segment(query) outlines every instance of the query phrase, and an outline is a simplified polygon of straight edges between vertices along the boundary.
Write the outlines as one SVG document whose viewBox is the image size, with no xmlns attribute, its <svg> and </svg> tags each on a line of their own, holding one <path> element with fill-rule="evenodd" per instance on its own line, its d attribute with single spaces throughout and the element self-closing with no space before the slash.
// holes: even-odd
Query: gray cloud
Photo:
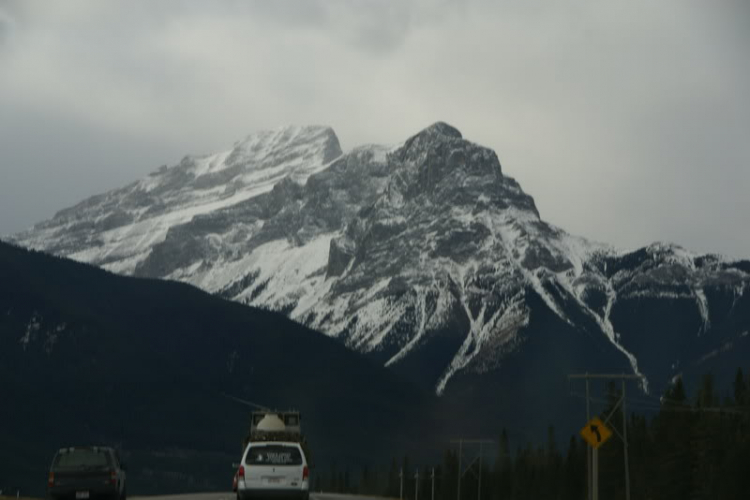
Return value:
<svg viewBox="0 0 750 500">
<path fill-rule="evenodd" d="M 743 230 L 750 205 L 746 192 L 750 183 L 750 118 L 749 3 L 726 0 L 710 6 L 696 0 L 637 1 L 623 4 L 577 0 L 566 2 L 280 0 L 276 1 L 176 2 L 70 0 L 65 5 L 31 0 L 0 5 L 0 77 L 0 234 L 19 230 L 88 195 L 129 182 L 162 163 L 173 163 L 185 154 L 221 150 L 252 131 L 288 123 L 327 123 L 334 127 L 346 148 L 366 142 L 397 142 L 439 118 L 458 126 L 466 137 L 496 149 L 507 174 L 516 177 L 537 202 L 544 218 L 573 232 L 628 248 L 664 239 L 695 249 L 750 257 L 750 235 Z"/>
<path fill-rule="evenodd" d="M 14 22 L 11 16 L 0 7 L 0 48 L 5 44 L 9 43 L 14 27 Z"/>
<path fill-rule="evenodd" d="M 350 47 L 378 54 L 388 53 L 396 50 L 402 46 L 412 29 L 426 22 L 431 22 L 458 13 L 465 2 L 453 0 L 431 1 L 376 0 L 281 0 L 270 2 L 262 0 L 255 0 L 246 5 L 248 15 L 261 17 L 275 23 L 280 29 L 285 30 L 294 27 L 325 31 L 327 35 Z"/>
</svg>

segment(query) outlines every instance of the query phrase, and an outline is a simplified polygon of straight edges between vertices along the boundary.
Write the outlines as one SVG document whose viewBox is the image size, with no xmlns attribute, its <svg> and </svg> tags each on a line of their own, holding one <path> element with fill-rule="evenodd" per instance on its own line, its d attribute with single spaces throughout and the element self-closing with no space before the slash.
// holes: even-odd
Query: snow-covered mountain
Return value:
<svg viewBox="0 0 750 500">
<path fill-rule="evenodd" d="M 17 235 L 15 239 L 30 247 L 100 265 L 112 271 L 128 274 L 149 254 L 153 246 L 163 241 L 171 228 L 190 221 L 197 215 L 214 212 L 271 190 L 284 177 L 302 183 L 312 174 L 325 168 L 329 162 L 341 155 L 339 141 L 331 128 L 318 126 L 303 127 L 290 127 L 254 134 L 237 143 L 230 150 L 206 156 L 188 156 L 171 168 L 164 166 L 144 179 L 123 188 L 90 198 L 70 208 L 60 211 L 51 220 L 38 224 L 31 230 Z"/>
<path fill-rule="evenodd" d="M 523 360 L 536 369 L 557 366 L 556 371 L 606 369 L 643 374 L 645 389 L 658 391 L 681 371 L 706 369 L 712 360 L 750 352 L 750 262 L 695 255 L 675 245 L 657 244 L 627 253 L 570 234 L 541 220 L 533 200 L 512 178 L 504 174 L 495 152 L 465 140 L 457 129 L 438 122 L 396 146 L 366 145 L 342 154 L 333 130 L 322 127 L 287 128 L 251 136 L 228 152 L 201 158 L 189 157 L 130 186 L 85 201 L 12 238 L 18 243 L 92 263 L 120 273 L 179 280 L 242 303 L 284 311 L 292 318 L 335 337 L 439 393 L 474 386 L 477 379 L 493 380 L 498 374 L 528 376 Z"/>
</svg>

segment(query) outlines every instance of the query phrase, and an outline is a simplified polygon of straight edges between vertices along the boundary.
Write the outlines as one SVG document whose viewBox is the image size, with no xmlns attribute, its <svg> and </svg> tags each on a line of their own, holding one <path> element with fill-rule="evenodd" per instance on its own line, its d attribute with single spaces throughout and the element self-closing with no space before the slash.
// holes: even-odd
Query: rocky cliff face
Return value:
<svg viewBox="0 0 750 500">
<path fill-rule="evenodd" d="M 692 254 L 674 245 L 655 244 L 628 254 L 572 235 L 541 220 L 533 200 L 513 179 L 504 174 L 495 152 L 465 140 L 457 129 L 438 122 L 396 146 L 368 145 L 342 155 L 334 133 L 326 128 L 294 128 L 253 136 L 224 154 L 186 160 L 122 190 L 93 198 L 14 238 L 19 243 L 90 262 L 124 273 L 185 281 L 232 300 L 282 311 L 300 322 L 324 332 L 442 394 L 503 375 L 529 377 L 528 367 L 555 372 L 601 369 L 635 372 L 644 376 L 644 390 L 659 391 L 681 371 L 707 369 L 712 360 L 748 351 L 750 263 Z"/>
</svg>

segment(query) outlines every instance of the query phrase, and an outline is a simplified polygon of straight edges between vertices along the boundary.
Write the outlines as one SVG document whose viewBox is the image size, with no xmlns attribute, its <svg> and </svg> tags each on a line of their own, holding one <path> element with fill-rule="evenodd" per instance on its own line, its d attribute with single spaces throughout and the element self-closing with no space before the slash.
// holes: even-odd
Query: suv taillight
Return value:
<svg viewBox="0 0 750 500">
<path fill-rule="evenodd" d="M 49 472 L 48 481 L 48 487 L 53 487 L 54 485 L 54 472 Z"/>
<path fill-rule="evenodd" d="M 309 470 L 308 466 L 304 466 L 303 471 L 303 480 L 305 480 L 309 478 Z"/>
<path fill-rule="evenodd" d="M 110 472 L 110 481 L 112 485 L 116 485 L 117 483 L 117 472 L 115 469 L 111 469 Z"/>
<path fill-rule="evenodd" d="M 245 470 L 244 465 L 241 465 L 238 471 L 238 477 L 243 480 L 244 480 L 245 476 Z"/>
</svg>

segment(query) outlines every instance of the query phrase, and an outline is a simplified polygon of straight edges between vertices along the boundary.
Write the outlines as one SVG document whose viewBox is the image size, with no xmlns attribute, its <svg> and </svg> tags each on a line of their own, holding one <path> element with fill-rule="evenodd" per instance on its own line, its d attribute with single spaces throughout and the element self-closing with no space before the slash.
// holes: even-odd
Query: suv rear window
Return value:
<svg viewBox="0 0 750 500">
<path fill-rule="evenodd" d="M 80 449 L 66 450 L 58 453 L 54 463 L 54 467 L 66 468 L 89 467 L 105 467 L 110 465 L 109 454 L 103 450 L 85 449 Z"/>
<path fill-rule="evenodd" d="M 251 447 L 247 455 L 245 464 L 250 465 L 266 465 L 281 466 L 288 465 L 290 466 L 303 464 L 301 452 L 299 448 L 293 446 L 275 445 L 261 445 Z"/>
</svg>

